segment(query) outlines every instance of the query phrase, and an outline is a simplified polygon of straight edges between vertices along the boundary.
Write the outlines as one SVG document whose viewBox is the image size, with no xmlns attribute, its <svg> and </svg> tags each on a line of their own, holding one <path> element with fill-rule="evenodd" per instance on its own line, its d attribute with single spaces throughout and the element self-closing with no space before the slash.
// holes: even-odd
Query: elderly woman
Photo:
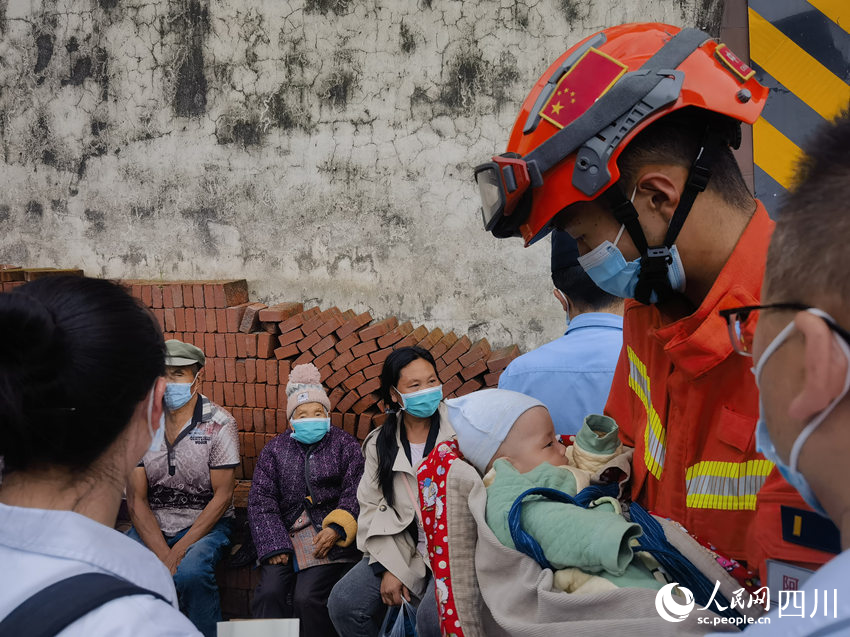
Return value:
<svg viewBox="0 0 850 637">
<path fill-rule="evenodd" d="M 336 634 L 327 613 L 327 600 L 332 588 L 360 557 L 355 545 L 359 507 L 356 495 L 364 464 L 358 441 L 339 428 L 330 426 L 330 401 L 320 382 L 319 372 L 312 363 L 293 368 L 286 387 L 287 407 L 290 429 L 274 438 L 262 451 L 255 470 L 248 505 L 249 520 L 261 568 L 260 581 L 254 593 L 251 613 L 258 618 L 299 617 L 301 636 L 327 636 Z"/>
<path fill-rule="evenodd" d="M 404 347 L 394 351 L 386 358 L 381 375 L 381 396 L 391 410 L 384 424 L 364 440 L 365 468 L 358 492 L 360 507 L 358 546 L 367 555 L 335 587 L 329 601 L 329 611 L 337 630 L 347 637 L 370 637 L 377 635 L 386 606 L 400 606 L 403 598 L 417 606 L 417 630 L 420 637 L 429 637 L 440 634 L 433 583 L 417 496 L 416 468 L 437 444 L 454 435 L 442 404 L 442 389 L 433 358 L 427 351 L 418 347 Z"/>
<path fill-rule="evenodd" d="M 177 609 L 177 597 L 170 571 L 150 550 L 113 529 L 127 480 L 148 448 L 158 448 L 163 438 L 164 338 L 152 315 L 116 284 L 103 280 L 73 277 L 60 277 L 37 280 L 0 296 L 0 452 L 6 464 L 0 494 L 0 635 L 61 634 L 66 637 L 129 634 L 201 635 Z"/>
</svg>

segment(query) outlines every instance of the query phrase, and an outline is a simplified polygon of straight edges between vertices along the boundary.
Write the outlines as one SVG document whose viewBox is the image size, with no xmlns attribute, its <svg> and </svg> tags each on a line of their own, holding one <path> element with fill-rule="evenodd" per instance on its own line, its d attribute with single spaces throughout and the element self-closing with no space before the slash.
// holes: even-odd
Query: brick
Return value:
<svg viewBox="0 0 850 637">
<path fill-rule="evenodd" d="M 456 390 L 456 396 L 462 396 L 481 389 L 482 385 L 478 380 L 474 379 L 470 379 L 465 382 L 461 387 Z"/>
<path fill-rule="evenodd" d="M 173 309 L 175 320 L 175 332 L 181 332 L 185 331 L 186 327 L 185 316 L 185 310 L 182 308 L 175 308 Z"/>
<path fill-rule="evenodd" d="M 245 384 L 241 383 L 234 383 L 234 404 L 239 407 L 246 407 L 246 388 Z"/>
<path fill-rule="evenodd" d="M 463 368 L 461 375 L 464 380 L 468 380 L 487 371 L 487 365 L 485 359 L 479 359 L 479 360 Z"/>
<path fill-rule="evenodd" d="M 276 428 L 276 409 L 270 408 L 264 410 L 263 414 L 264 416 L 264 430 L 267 432 L 274 432 Z"/>
<path fill-rule="evenodd" d="M 343 416 L 343 428 L 345 431 L 353 436 L 356 436 L 357 416 L 352 413 L 344 413 Z"/>
<path fill-rule="evenodd" d="M 171 294 L 172 304 L 174 308 L 184 308 L 183 291 L 183 286 L 180 284 L 175 284 L 170 286 Z"/>
<path fill-rule="evenodd" d="M 223 336 L 225 336 L 226 356 L 228 357 L 235 358 L 237 355 L 236 334 L 228 333 Z"/>
<path fill-rule="evenodd" d="M 197 308 L 196 306 L 194 313 L 195 313 L 196 331 L 203 333 L 208 331 L 206 321 L 206 310 L 203 308 Z"/>
<path fill-rule="evenodd" d="M 311 350 L 315 356 L 319 356 L 332 349 L 337 341 L 336 337 L 332 334 L 328 334 L 312 347 Z M 321 336 L 320 331 L 317 331 L 316 334 Z"/>
<path fill-rule="evenodd" d="M 217 380 L 222 381 L 226 381 L 225 359 L 219 358 L 214 361 L 215 371 L 215 376 Z"/>
<path fill-rule="evenodd" d="M 264 360 L 255 360 L 256 383 L 266 383 L 268 379 L 267 378 L 267 369 Z"/>
<path fill-rule="evenodd" d="M 404 338 L 395 345 L 394 349 L 398 349 L 404 347 L 413 346 L 423 338 L 427 333 L 427 328 L 424 326 L 419 326 L 410 334 Z"/>
<path fill-rule="evenodd" d="M 371 364 L 368 357 L 362 357 L 354 360 L 353 362 L 346 366 L 346 370 L 352 375 L 357 373 L 369 366 Z"/>
<path fill-rule="evenodd" d="M 367 311 L 360 314 L 351 319 L 345 321 L 336 331 L 337 337 L 342 341 L 359 330 L 363 327 L 369 324 L 372 320 L 371 314 Z"/>
<path fill-rule="evenodd" d="M 417 346 L 429 351 L 443 338 L 443 333 L 441 329 L 437 328 L 429 332 L 421 341 L 416 344 Z"/>
<path fill-rule="evenodd" d="M 266 402 L 266 406 L 269 407 L 276 406 L 278 403 L 278 387 L 275 385 L 266 385 L 265 388 Z"/>
<path fill-rule="evenodd" d="M 371 364 L 382 364 L 389 355 L 393 350 L 393 348 L 386 348 L 372 353 L 369 357 Z"/>
<path fill-rule="evenodd" d="M 224 390 L 224 406 L 233 406 L 235 403 L 233 384 L 231 383 L 224 383 L 223 392 Z"/>
<path fill-rule="evenodd" d="M 410 321 L 401 324 L 377 339 L 378 347 L 382 349 L 390 346 L 398 342 L 413 331 L 413 327 Z"/>
<path fill-rule="evenodd" d="M 387 417 L 387 413 L 380 412 L 373 415 L 372 420 L 372 428 L 376 428 L 383 425 Z"/>
<path fill-rule="evenodd" d="M 164 308 L 174 308 L 172 292 L 172 286 L 168 285 L 162 285 L 161 288 L 162 300 L 162 304 Z"/>
<path fill-rule="evenodd" d="M 292 363 L 292 367 L 312 362 L 313 358 L 312 352 L 308 351 L 303 353 L 295 359 Z"/>
<path fill-rule="evenodd" d="M 266 374 L 266 382 L 271 385 L 278 385 L 278 362 L 275 360 L 265 360 Z M 258 361 L 258 368 L 262 363 Z"/>
<path fill-rule="evenodd" d="M 461 357 L 460 356 L 468 351 L 471 345 L 469 338 L 465 334 L 441 357 L 447 365 Z"/>
<path fill-rule="evenodd" d="M 255 388 L 255 406 L 260 408 L 264 408 L 268 407 L 267 400 L 267 395 L 265 389 L 267 385 L 258 384 L 254 386 Z"/>
<path fill-rule="evenodd" d="M 313 334 L 316 330 L 324 324 L 326 320 L 323 316 L 323 313 L 319 313 L 313 317 L 304 321 L 301 327 L 302 331 L 305 335 L 305 336 Z"/>
<path fill-rule="evenodd" d="M 277 348 L 274 350 L 274 354 L 275 358 L 280 359 L 290 358 L 291 357 L 296 356 L 300 353 L 297 344 L 292 344 Z"/>
<path fill-rule="evenodd" d="M 215 349 L 215 353 L 212 355 L 219 357 L 226 357 L 226 338 L 224 333 L 217 333 L 213 335 L 214 339 Z"/>
<path fill-rule="evenodd" d="M 214 402 L 220 405 L 224 404 L 223 383 L 214 383 L 213 386 L 212 397 Z"/>
<path fill-rule="evenodd" d="M 343 414 L 336 412 L 332 412 L 330 416 L 331 418 L 331 424 L 336 427 L 341 428 L 343 427 Z"/>
<path fill-rule="evenodd" d="M 276 343 L 276 339 L 272 334 L 266 333 L 261 333 L 257 335 L 256 356 L 261 359 L 267 359 L 273 357 Z"/>
<path fill-rule="evenodd" d="M 272 322 L 266 322 L 260 321 L 259 326 L 260 331 L 262 331 L 272 335 L 276 335 L 279 334 L 279 330 L 278 323 Z"/>
<path fill-rule="evenodd" d="M 380 378 L 376 377 L 371 379 L 370 379 L 360 385 L 357 389 L 359 395 L 363 397 L 371 393 L 377 392 L 380 388 L 381 383 Z"/>
<path fill-rule="evenodd" d="M 463 383 L 462 379 L 457 376 L 453 376 L 449 381 L 443 383 L 443 394 L 445 398 L 455 397 L 454 393 Z"/>
<path fill-rule="evenodd" d="M 360 414 L 376 404 L 378 401 L 378 397 L 373 394 L 367 394 L 359 399 L 350 409 L 356 414 Z"/>
<path fill-rule="evenodd" d="M 251 333 L 246 335 L 247 354 L 251 357 L 256 357 L 258 349 L 258 337 L 259 335 L 255 333 Z"/>
<path fill-rule="evenodd" d="M 241 358 L 247 357 L 248 346 L 247 343 L 247 334 L 239 333 L 234 336 L 236 336 L 236 340 L 237 356 Z"/>
<path fill-rule="evenodd" d="M 297 345 L 300 352 L 305 352 L 311 348 L 322 340 L 320 336 L 316 333 L 312 332 L 300 341 L 299 341 Z"/>
<path fill-rule="evenodd" d="M 194 283 L 192 286 L 192 291 L 194 307 L 199 308 L 205 308 L 204 293 L 204 285 L 201 283 Z"/>
<path fill-rule="evenodd" d="M 276 430 L 279 434 L 285 432 L 288 426 L 288 421 L 286 417 L 286 411 L 283 409 L 275 409 L 276 419 Z"/>
<path fill-rule="evenodd" d="M 248 382 L 247 379 L 246 359 L 241 359 L 236 361 L 235 365 L 236 375 L 236 382 L 244 383 Z"/>
<path fill-rule="evenodd" d="M 224 308 L 235 306 L 249 302 L 247 281 L 244 279 L 237 280 L 224 281 L 215 286 L 215 307 Z"/>
<path fill-rule="evenodd" d="M 355 358 L 359 358 L 377 350 L 378 348 L 376 339 L 370 339 L 372 340 L 365 341 L 356 346 L 351 349 L 351 351 Z"/>
<path fill-rule="evenodd" d="M 224 362 L 225 364 L 225 377 L 228 382 L 236 382 L 236 360 L 227 358 Z"/>
<path fill-rule="evenodd" d="M 295 343 L 303 338 L 303 333 L 300 328 L 294 328 L 286 333 L 278 336 L 277 339 L 280 346 L 285 346 L 290 344 Z"/>
<path fill-rule="evenodd" d="M 365 412 L 358 415 L 357 426 L 357 439 L 365 439 L 371 429 L 374 414 L 370 412 L 366 413 Z"/>
<path fill-rule="evenodd" d="M 334 388 L 341 384 L 345 380 L 350 376 L 349 372 L 344 368 L 343 368 L 335 372 L 324 381 L 325 385 L 329 388 Z"/>
<path fill-rule="evenodd" d="M 291 368 L 291 363 L 287 360 L 281 360 L 278 364 L 278 384 L 284 386 L 287 384 L 289 376 L 289 372 Z"/>
<path fill-rule="evenodd" d="M 215 310 L 217 332 L 224 333 L 228 331 L 227 326 L 227 310 L 224 308 L 219 308 Z"/>
<path fill-rule="evenodd" d="M 336 353 L 334 349 L 330 349 L 318 356 L 316 358 L 313 362 L 316 367 L 320 369 L 326 366 L 333 372 L 330 366 L 330 362 L 336 358 Z M 313 351 L 315 354 L 315 346 Z"/>
<path fill-rule="evenodd" d="M 358 394 L 354 391 L 350 391 L 338 402 L 337 409 L 342 412 L 347 412 L 360 398 Z"/>
<path fill-rule="evenodd" d="M 140 288 L 141 298 L 142 303 L 148 308 L 152 308 L 152 297 L 151 286 L 146 284 L 142 284 Z"/>
<path fill-rule="evenodd" d="M 247 303 L 231 307 L 225 308 L 226 320 L 226 331 L 233 333 L 238 332 L 248 304 Z"/>
<path fill-rule="evenodd" d="M 176 331 L 176 319 L 175 312 L 173 308 L 163 308 L 164 323 L 164 327 L 166 331 L 172 332 Z"/>
<path fill-rule="evenodd" d="M 251 303 L 246 305 L 242 320 L 239 327 L 239 332 L 248 333 L 255 331 L 258 327 L 259 321 L 259 312 L 267 307 L 261 303 Z"/>
<path fill-rule="evenodd" d="M 498 382 L 503 370 L 499 370 L 501 371 L 492 372 L 484 375 L 483 380 L 485 387 L 491 388 L 498 387 Z"/>
<path fill-rule="evenodd" d="M 333 316 L 316 330 L 319 335 L 323 338 L 327 337 L 334 332 L 346 322 L 341 316 Z M 337 338 L 334 338 L 334 342 L 336 342 Z"/>
<path fill-rule="evenodd" d="M 193 295 L 193 288 L 192 284 L 183 284 L 182 289 L 183 305 L 187 308 L 191 308 L 195 307 Z"/>
<path fill-rule="evenodd" d="M 352 375 L 343 382 L 343 387 L 349 390 L 353 390 L 355 389 L 366 380 L 364 375 L 359 372 Z"/>
<path fill-rule="evenodd" d="M 361 340 L 365 342 L 370 339 L 375 339 L 384 335 L 399 325 L 396 317 L 390 317 L 363 329 L 359 333 Z"/>
<path fill-rule="evenodd" d="M 438 373 L 440 379 L 443 383 L 447 382 L 450 378 L 461 372 L 462 366 L 459 361 L 456 360 L 442 368 Z"/>
<path fill-rule="evenodd" d="M 279 328 L 282 334 L 294 329 L 302 326 L 304 322 L 318 315 L 320 311 L 318 307 L 314 307 L 304 310 L 304 311 L 289 318 L 279 324 Z"/>
<path fill-rule="evenodd" d="M 215 334 L 211 333 L 204 333 L 204 344 L 203 349 L 206 354 L 210 355 L 214 355 L 215 351 Z"/>
<path fill-rule="evenodd" d="M 444 335 L 442 339 L 438 342 L 430 352 L 435 359 L 440 358 L 457 342 L 458 338 L 453 332 L 449 332 L 448 334 Z"/>
<path fill-rule="evenodd" d="M 520 355 L 518 346 L 514 344 L 504 348 L 495 351 L 491 353 L 487 360 L 487 367 L 490 372 L 499 372 L 505 369 L 509 363 Z"/>
<path fill-rule="evenodd" d="M 288 405 L 288 399 L 285 390 L 285 385 L 278 392 L 278 401 L 277 405 L 278 409 L 286 410 Z"/>
<path fill-rule="evenodd" d="M 367 367 L 362 370 L 367 380 L 378 377 L 381 373 L 383 367 L 383 363 L 377 363 L 379 364 L 374 364 Z"/>
<path fill-rule="evenodd" d="M 468 367 L 473 363 L 481 359 L 487 359 L 491 353 L 491 348 L 486 338 L 482 338 L 471 346 L 470 350 L 465 354 L 459 357 L 460 362 L 464 367 Z"/>
<path fill-rule="evenodd" d="M 160 326 L 161 329 L 164 330 L 164 309 L 154 309 L 151 310 Z"/>
<path fill-rule="evenodd" d="M 157 309 L 163 308 L 164 307 L 163 303 L 162 286 L 158 285 L 150 285 L 151 299 L 151 307 Z"/>
<path fill-rule="evenodd" d="M 259 320 L 265 322 L 271 322 L 280 323 L 293 316 L 303 311 L 303 304 L 294 302 L 285 302 L 273 305 L 260 311 L 259 316 Z"/>
<path fill-rule="evenodd" d="M 206 325 L 206 331 L 215 333 L 215 332 L 219 331 L 217 327 L 217 314 L 215 309 L 209 309 L 209 308 L 204 311 L 205 315 Z"/>
<path fill-rule="evenodd" d="M 215 358 L 206 357 L 206 362 L 201 377 L 205 380 L 211 382 L 216 382 L 215 367 Z M 224 380 L 225 379 L 220 379 L 220 382 Z"/>
<path fill-rule="evenodd" d="M 255 431 L 263 431 L 264 423 L 264 409 L 260 408 L 256 408 L 252 410 L 253 420 Z M 259 457 L 259 455 L 265 445 L 265 436 L 260 437 L 255 434 L 255 439 L 256 457 Z"/>
<path fill-rule="evenodd" d="M 245 404 L 246 407 L 250 407 L 252 408 L 257 406 L 256 391 L 256 384 L 244 384 Z"/>
<path fill-rule="evenodd" d="M 350 334 L 350 335 L 342 339 L 336 344 L 335 348 L 338 353 L 342 354 L 350 350 L 351 348 L 360 343 L 359 335 L 355 334 Z"/>
<path fill-rule="evenodd" d="M 331 365 L 334 370 L 337 371 L 341 369 L 347 365 L 355 359 L 353 353 L 349 350 L 336 357 L 332 362 Z"/>
<path fill-rule="evenodd" d="M 330 392 L 328 396 L 331 405 L 331 409 L 335 409 L 337 404 L 346 393 L 344 389 L 337 387 Z"/>
</svg>

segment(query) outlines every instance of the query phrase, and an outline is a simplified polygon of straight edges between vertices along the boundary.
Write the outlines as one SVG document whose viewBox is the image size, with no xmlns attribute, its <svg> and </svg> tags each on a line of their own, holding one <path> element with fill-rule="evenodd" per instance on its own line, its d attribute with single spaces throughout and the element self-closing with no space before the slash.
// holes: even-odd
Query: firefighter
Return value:
<svg viewBox="0 0 850 637">
<path fill-rule="evenodd" d="M 753 79 L 754 72 L 727 48 L 700 31 L 655 23 L 622 25 L 603 30 L 571 48 L 550 66 L 525 100 L 508 142 L 507 152 L 475 168 L 485 228 L 498 237 L 522 236 L 527 247 L 556 228 L 569 232 L 578 241 L 581 265 L 601 289 L 627 299 L 624 317 L 624 344 L 605 411 L 619 423 L 623 443 L 635 446 L 632 496 L 649 510 L 680 522 L 692 533 L 770 579 L 799 571 L 798 566 L 814 569 L 831 557 L 815 537 L 795 538 L 786 521 L 790 510 L 815 515 L 756 448 L 754 434 L 758 417 L 758 394 L 748 361 L 734 353 L 720 309 L 757 304 L 772 224 L 763 205 L 750 195 L 731 150 L 741 143 L 740 125 L 756 121 L 767 99 L 767 89 Z M 765 557 L 772 557 L 771 573 L 764 573 Z"/>
</svg>

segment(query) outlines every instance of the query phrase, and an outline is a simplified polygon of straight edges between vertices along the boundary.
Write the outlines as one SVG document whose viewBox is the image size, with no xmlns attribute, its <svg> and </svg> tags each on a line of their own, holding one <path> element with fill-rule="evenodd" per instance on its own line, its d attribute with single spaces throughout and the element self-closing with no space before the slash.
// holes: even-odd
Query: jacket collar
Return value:
<svg viewBox="0 0 850 637">
<path fill-rule="evenodd" d="M 663 346 L 674 365 L 691 378 L 699 378 L 734 353 L 728 334 L 725 320 L 719 314 L 719 310 L 735 306 L 758 304 L 763 276 L 768 245 L 774 225 L 761 202 L 757 202 L 757 209 L 741 236 L 732 253 L 699 308 L 692 314 L 675 322 L 655 329 L 652 334 Z M 659 318 L 658 310 L 653 308 Z"/>
<path fill-rule="evenodd" d="M 404 425 L 399 421 L 396 431 L 396 437 L 398 446 L 398 450 L 393 465 L 393 471 L 398 471 L 407 473 L 414 476 L 416 473 L 403 447 L 401 437 L 401 429 Z M 440 417 L 440 425 L 436 437 L 434 447 L 440 441 L 448 439 L 454 433 L 449 422 L 447 409 L 444 402 L 441 402 L 438 409 Z M 429 433 L 429 440 L 431 436 Z"/>
<path fill-rule="evenodd" d="M 578 315 L 571 319 L 565 334 L 569 334 L 580 329 L 592 327 L 610 328 L 622 331 L 623 317 L 618 315 L 605 312 L 586 312 Z"/>
</svg>

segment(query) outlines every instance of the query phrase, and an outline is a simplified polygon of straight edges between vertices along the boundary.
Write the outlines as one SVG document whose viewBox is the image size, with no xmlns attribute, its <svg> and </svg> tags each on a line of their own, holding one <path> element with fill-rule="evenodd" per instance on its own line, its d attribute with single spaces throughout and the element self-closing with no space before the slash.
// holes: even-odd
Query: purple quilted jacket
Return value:
<svg viewBox="0 0 850 637">
<path fill-rule="evenodd" d="M 306 507 L 317 530 L 332 524 L 342 528 L 346 534 L 328 554 L 331 559 L 359 556 L 355 545 L 356 525 L 359 509 L 356 492 L 364 467 L 364 460 L 359 443 L 354 437 L 334 425 L 317 444 L 308 447 L 293 439 L 290 430 L 275 437 L 264 447 L 257 462 L 249 495 L 248 508 L 249 523 L 260 562 L 276 554 L 293 551 L 288 530 Z M 305 470 L 309 476 L 309 485 L 305 477 Z"/>
</svg>

